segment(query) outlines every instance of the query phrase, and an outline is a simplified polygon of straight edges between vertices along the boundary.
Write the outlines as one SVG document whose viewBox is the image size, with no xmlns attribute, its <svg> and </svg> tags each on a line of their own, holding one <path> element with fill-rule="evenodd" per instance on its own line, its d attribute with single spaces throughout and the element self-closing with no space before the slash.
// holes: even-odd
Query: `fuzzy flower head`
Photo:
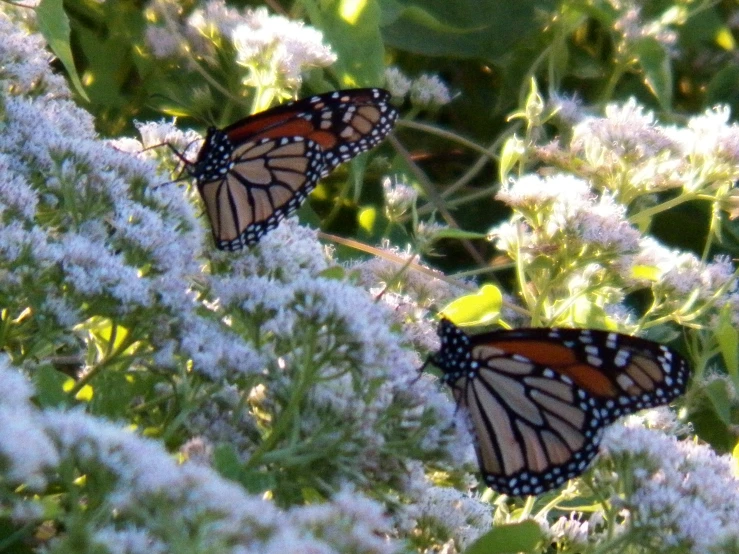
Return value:
<svg viewBox="0 0 739 554">
<path fill-rule="evenodd" d="M 572 145 L 573 149 L 582 151 L 592 163 L 601 159 L 612 162 L 620 160 L 635 162 L 654 156 L 675 147 L 673 142 L 657 124 L 653 113 L 646 110 L 632 98 L 624 104 L 609 104 L 605 110 L 605 117 L 588 117 L 574 127 Z"/>
<path fill-rule="evenodd" d="M 385 86 L 394 98 L 403 99 L 411 89 L 412 84 L 412 80 L 405 75 L 398 67 L 388 67 L 385 71 Z"/>
<path fill-rule="evenodd" d="M 635 43 L 646 38 L 652 38 L 674 53 L 674 48 L 677 41 L 677 34 L 667 26 L 670 21 L 662 21 L 658 20 L 648 21 L 644 21 L 641 12 L 641 8 L 635 3 L 630 2 L 618 3 L 614 2 L 617 8 L 622 10 L 621 16 L 613 25 L 614 30 L 620 33 L 623 44 L 619 45 L 619 49 L 629 51 L 626 45 Z"/>
<path fill-rule="evenodd" d="M 730 122 L 730 108 L 726 106 L 717 106 L 699 115 L 691 118 L 685 128 L 673 128 L 669 130 L 673 135 L 683 154 L 703 166 L 699 183 L 717 181 L 735 181 L 739 176 L 739 125 Z"/>
<path fill-rule="evenodd" d="M 528 175 L 510 183 L 495 196 L 521 213 L 531 231 L 526 248 L 548 250 L 552 243 L 561 240 L 576 241 L 594 248 L 619 253 L 634 251 L 638 245 L 639 233 L 629 225 L 625 218 L 625 209 L 606 194 L 598 198 L 585 181 L 568 175 L 559 175 L 544 179 L 534 175 Z M 510 233 L 499 227 L 494 234 L 501 239 Z M 512 246 L 504 240 L 498 245 L 506 251 Z"/>
<path fill-rule="evenodd" d="M 637 276 L 645 273 L 644 267 L 651 271 L 655 290 L 662 290 L 665 296 L 684 300 L 696 292 L 700 299 L 708 300 L 717 294 L 726 294 L 734 292 L 737 285 L 736 269 L 729 257 L 719 256 L 710 263 L 701 262 L 695 255 L 668 248 L 650 237 L 645 237 L 640 242 L 640 248 L 636 255 L 627 259 L 629 263 L 624 267 L 626 279 L 632 280 Z"/>
<path fill-rule="evenodd" d="M 734 524 L 739 516 L 739 484 L 732 472 L 732 460 L 730 456 L 719 456 L 708 447 L 690 440 L 679 441 L 671 436 L 639 426 L 623 426 L 613 425 L 606 431 L 602 445 L 619 466 L 628 467 L 632 477 L 621 504 L 628 513 L 626 532 L 632 530 L 639 536 L 648 537 L 648 546 L 658 552 L 677 547 L 686 552 L 701 553 L 721 550 L 721 545 L 739 542 L 739 532 Z"/>
<path fill-rule="evenodd" d="M 243 81 L 250 86 L 271 88 L 277 96 L 290 96 L 299 88 L 302 72 L 313 67 L 325 67 L 336 61 L 336 56 L 324 40 L 321 32 L 300 22 L 292 21 L 282 16 L 270 15 L 265 8 L 252 9 L 242 11 L 228 6 L 221 0 L 210 0 L 184 20 L 181 6 L 171 0 L 156 0 L 148 7 L 149 19 L 156 22 L 145 31 L 149 45 L 157 57 L 182 57 L 186 62 L 194 56 L 211 65 L 217 64 L 217 52 L 224 40 L 230 42 L 235 52 L 235 64 L 247 69 Z"/>
<path fill-rule="evenodd" d="M 236 50 L 236 61 L 241 65 L 265 73 L 260 67 L 275 72 L 295 89 L 299 85 L 302 71 L 312 67 L 326 67 L 336 61 L 336 56 L 323 41 L 323 36 L 321 32 L 300 22 L 293 22 L 282 16 L 270 16 L 265 7 L 245 13 L 245 21 L 234 28 L 231 34 L 231 39 Z"/>
<path fill-rule="evenodd" d="M 452 101 L 452 96 L 448 87 L 437 75 L 428 75 L 424 74 L 413 81 L 410 91 L 410 98 L 413 105 L 420 109 L 425 109 L 436 110 Z"/>
<path fill-rule="evenodd" d="M 408 211 L 416 201 L 418 195 L 417 191 L 407 184 L 396 179 L 392 180 L 389 176 L 382 180 L 382 185 L 385 197 L 385 208 L 386 214 L 391 221 L 396 220 Z"/>
</svg>

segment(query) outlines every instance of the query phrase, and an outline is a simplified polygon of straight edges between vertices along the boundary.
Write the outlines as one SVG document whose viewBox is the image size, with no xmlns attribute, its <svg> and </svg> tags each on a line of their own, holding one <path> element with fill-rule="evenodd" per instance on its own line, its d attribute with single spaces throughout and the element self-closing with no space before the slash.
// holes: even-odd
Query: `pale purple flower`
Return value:
<svg viewBox="0 0 739 554">
<path fill-rule="evenodd" d="M 595 195 L 585 181 L 573 176 L 561 174 L 545 178 L 529 174 L 505 184 L 496 195 L 496 198 L 514 208 L 525 209 L 538 209 L 542 206 L 557 203 L 573 207 L 567 210 L 573 212 L 580 208 L 587 209 Z"/>
<path fill-rule="evenodd" d="M 394 219 L 400 217 L 410 209 L 416 201 L 418 194 L 414 188 L 399 180 L 387 177 L 382 180 L 382 185 L 385 198 L 385 209 L 387 214 L 390 219 Z"/>
<path fill-rule="evenodd" d="M 410 90 L 412 85 L 411 79 L 404 75 L 400 69 L 396 67 L 389 67 L 385 69 L 385 86 L 394 98 L 403 99 Z"/>
<path fill-rule="evenodd" d="M 424 74 L 414 80 L 411 86 L 410 93 L 410 99 L 414 106 L 421 108 L 425 108 L 435 110 L 451 102 L 452 96 L 448 87 L 437 75 Z"/>
<path fill-rule="evenodd" d="M 732 472 L 733 461 L 729 455 L 719 456 L 711 449 L 690 439 L 681 441 L 657 431 L 642 428 L 613 425 L 605 432 L 602 446 L 611 456 L 627 456 L 635 468 L 632 479 L 633 487 L 621 503 L 630 513 L 628 525 L 650 536 L 650 545 L 657 549 L 669 546 L 698 554 L 718 548 L 725 543 L 739 541 L 739 532 L 734 524 L 739 516 L 739 483 Z"/>
<path fill-rule="evenodd" d="M 56 98 L 69 97 L 70 92 L 65 79 L 61 74 L 56 74 L 49 71 L 49 63 L 53 57 L 41 36 L 36 34 L 30 34 L 28 30 L 13 22 L 10 15 L 0 12 L 0 60 L 2 60 L 2 92 L 14 95 L 22 95 L 27 94 L 52 96 Z"/>
<path fill-rule="evenodd" d="M 168 545 L 163 541 L 157 538 L 147 530 L 133 525 L 127 525 L 122 528 L 112 524 L 95 531 L 92 537 L 92 541 L 98 546 L 105 548 L 109 554 L 165 554 L 170 551 Z"/>
<path fill-rule="evenodd" d="M 716 173 L 727 170 L 734 179 L 739 173 L 739 125 L 730 122 L 730 108 L 726 106 L 716 106 L 700 115 L 691 118 L 685 129 L 672 129 L 685 155 L 695 156 L 703 158 Z"/>
<path fill-rule="evenodd" d="M 172 57 L 183 54 L 184 41 L 182 36 L 175 33 L 169 28 L 153 26 L 148 26 L 145 31 L 145 39 L 155 58 L 165 58 Z"/>
<path fill-rule="evenodd" d="M 725 294 L 733 292 L 737 285 L 734 265 L 727 257 L 719 256 L 711 263 L 703 263 L 693 254 L 667 248 L 657 241 L 649 237 L 644 237 L 641 241 L 640 250 L 636 255 L 627 259 L 622 271 L 626 280 L 633 280 L 633 267 L 646 266 L 654 269 L 660 286 L 677 293 L 677 298 L 685 298 L 696 290 L 700 298 L 708 299 L 721 291 Z"/>
<path fill-rule="evenodd" d="M 549 107 L 550 111 L 555 112 L 557 117 L 570 125 L 574 125 L 583 119 L 585 116 L 582 100 L 575 95 L 571 96 L 562 95 L 554 91 L 549 100 Z"/>
<path fill-rule="evenodd" d="M 623 11 L 620 18 L 615 22 L 613 26 L 616 31 L 620 32 L 625 41 L 631 43 L 636 42 L 647 37 L 653 38 L 669 49 L 671 53 L 676 54 L 675 47 L 677 40 L 677 33 L 667 28 L 666 24 L 659 20 L 647 22 L 643 22 L 641 14 L 641 7 L 635 5 L 631 5 Z"/>
<path fill-rule="evenodd" d="M 589 209 L 579 211 L 574 219 L 574 225 L 578 228 L 579 234 L 585 243 L 613 250 L 620 253 L 631 253 L 637 250 L 640 243 L 641 233 L 626 221 L 626 210 L 624 206 L 615 202 L 611 196 L 603 195 L 598 202 L 592 205 Z"/>
<path fill-rule="evenodd" d="M 603 163 L 614 164 L 619 160 L 627 160 L 631 163 L 657 156 L 666 151 L 676 150 L 676 144 L 664 130 L 658 125 L 652 112 L 645 112 L 643 107 L 632 98 L 624 104 L 608 104 L 605 110 L 605 117 L 587 117 L 573 128 L 572 150 L 576 152 L 582 152 L 589 161 L 596 166 Z"/>
<path fill-rule="evenodd" d="M 577 240 L 594 247 L 606 249 L 612 254 L 629 253 L 637 249 L 641 234 L 626 221 L 624 206 L 616 203 L 610 195 L 604 193 L 598 198 L 585 181 L 565 174 L 559 174 L 545 179 L 535 175 L 527 175 L 509 183 L 497 193 L 495 197 L 521 212 L 533 230 L 532 235 L 523 239 L 525 248 L 547 247 L 552 241 Z M 510 251 L 521 236 L 522 228 L 512 223 L 502 225 L 490 231 L 498 240 L 499 248 Z"/>
<path fill-rule="evenodd" d="M 415 490 L 412 494 L 416 502 L 413 507 L 415 518 L 433 521 L 434 526 L 440 527 L 447 533 L 447 537 L 452 537 L 461 552 L 480 536 L 493 528 L 493 522 L 491 506 L 486 502 L 482 502 L 479 498 L 450 487 L 435 486 L 419 475 L 416 478 Z"/>
<path fill-rule="evenodd" d="M 582 548 L 588 544 L 590 525 L 588 520 L 583 521 L 582 514 L 573 512 L 568 517 L 562 516 L 553 524 L 545 530 L 550 540 L 559 544 L 566 548 Z"/>
<path fill-rule="evenodd" d="M 14 485 L 24 485 L 32 490 L 41 490 L 47 483 L 47 471 L 55 467 L 59 460 L 58 453 L 51 438 L 44 432 L 39 414 L 30 401 L 33 391 L 32 386 L 17 368 L 13 367 L 6 356 L 2 355 L 0 359 L 0 377 L 6 389 L 0 399 L 0 456 L 3 468 L 3 479 Z"/>
</svg>

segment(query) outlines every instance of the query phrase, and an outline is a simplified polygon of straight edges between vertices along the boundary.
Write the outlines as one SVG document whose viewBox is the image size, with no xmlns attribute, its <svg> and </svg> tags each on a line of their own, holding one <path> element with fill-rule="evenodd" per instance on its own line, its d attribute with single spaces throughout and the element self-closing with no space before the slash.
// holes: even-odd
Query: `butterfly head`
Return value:
<svg viewBox="0 0 739 554">
<path fill-rule="evenodd" d="M 471 348 L 469 336 L 450 321 L 444 317 L 440 322 L 437 332 L 440 338 L 441 345 L 439 351 L 431 355 L 430 359 L 433 364 L 443 371 L 444 374 L 442 378 L 443 382 L 449 382 L 454 381 L 464 374 L 470 369 L 471 356 Z"/>
<path fill-rule="evenodd" d="M 200 182 L 206 182 L 216 180 L 221 178 L 228 172 L 231 162 L 231 158 L 234 148 L 233 144 L 225 133 L 215 128 L 209 128 L 198 156 L 194 164 L 187 168 L 189 173 Z"/>
</svg>

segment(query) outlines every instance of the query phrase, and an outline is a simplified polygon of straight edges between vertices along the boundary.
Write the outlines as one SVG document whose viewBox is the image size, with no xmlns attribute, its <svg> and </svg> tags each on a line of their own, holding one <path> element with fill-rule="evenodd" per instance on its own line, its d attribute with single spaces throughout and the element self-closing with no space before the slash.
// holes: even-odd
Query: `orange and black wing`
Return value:
<svg viewBox="0 0 739 554">
<path fill-rule="evenodd" d="M 668 403 L 685 392 L 690 374 L 688 362 L 673 349 L 655 342 L 614 332 L 587 329 L 532 328 L 495 332 L 474 336 L 473 344 L 490 344 L 510 355 L 522 356 L 536 364 L 550 368 L 582 388 L 600 403 L 602 420 L 608 424 L 621 416 Z"/>
<path fill-rule="evenodd" d="M 389 104 L 390 94 L 382 89 L 354 89 L 323 94 L 282 105 L 239 121 L 221 130 L 213 128 L 209 129 L 196 161 L 187 166 L 188 173 L 195 178 L 212 225 L 216 246 L 225 250 L 237 250 L 257 242 L 263 234 L 277 226 L 280 220 L 294 212 L 315 186 L 319 178 L 326 175 L 338 165 L 375 146 L 390 133 L 397 118 L 397 111 Z"/>
<path fill-rule="evenodd" d="M 306 98 L 284 104 L 246 118 L 227 127 L 223 131 L 234 145 L 264 138 L 278 138 L 290 136 L 300 136 L 315 142 L 322 148 L 325 166 L 321 176 L 327 175 L 337 166 L 378 145 L 392 130 L 399 113 L 390 103 L 390 95 L 386 90 L 375 88 L 366 88 L 335 91 Z"/>
<path fill-rule="evenodd" d="M 493 490 L 512 495 L 526 495 L 543 493 L 582 473 L 596 454 L 604 426 L 620 416 L 644 408 L 664 404 L 684 392 L 688 377 L 688 364 L 675 352 L 661 345 L 624 335 L 599 331 L 563 329 L 522 329 L 469 336 L 446 319 L 440 324 L 441 349 L 429 359 L 443 371 L 443 381 L 451 387 L 459 403 L 468 409 L 476 437 L 476 447 L 481 471 L 486 482 Z"/>
</svg>

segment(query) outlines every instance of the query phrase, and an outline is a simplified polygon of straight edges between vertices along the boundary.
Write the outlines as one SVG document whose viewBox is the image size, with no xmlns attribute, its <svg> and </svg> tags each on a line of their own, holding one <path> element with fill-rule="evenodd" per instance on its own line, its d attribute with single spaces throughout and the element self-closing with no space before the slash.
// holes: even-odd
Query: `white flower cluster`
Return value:
<svg viewBox="0 0 739 554">
<path fill-rule="evenodd" d="M 323 36 L 321 32 L 300 22 L 293 22 L 282 16 L 270 16 L 264 7 L 245 13 L 245 21 L 234 28 L 231 37 L 237 53 L 237 62 L 243 66 L 265 65 L 277 67 L 280 73 L 290 82 L 299 80 L 301 72 L 310 67 L 327 67 L 336 61 L 336 56 L 329 46 L 323 44 Z"/>
<path fill-rule="evenodd" d="M 235 49 L 237 64 L 254 69 L 262 69 L 261 74 L 275 72 L 288 84 L 293 87 L 299 85 L 302 71 L 314 67 L 326 67 L 336 61 L 336 56 L 324 41 L 321 32 L 300 22 L 292 21 L 282 16 L 270 15 L 265 7 L 242 12 L 227 6 L 223 0 L 210 0 L 183 21 L 180 4 L 169 0 L 153 0 L 147 8 L 158 25 L 148 27 L 146 34 L 149 47 L 159 57 L 194 55 L 213 60 L 215 54 L 214 45 L 220 38 L 230 41 Z M 272 84 L 259 82 L 260 86 Z"/>
<path fill-rule="evenodd" d="M 248 495 L 237 485 L 220 477 L 215 471 L 198 464 L 179 465 L 159 443 L 139 437 L 120 427 L 78 411 L 38 410 L 29 400 L 33 388 L 3 357 L 0 361 L 0 379 L 10 387 L 0 399 L 0 420 L 4 431 L 0 436 L 0 457 L 5 468 L 4 478 L 38 488 L 65 465 L 73 464 L 93 487 L 108 487 L 107 501 L 100 505 L 89 505 L 90 519 L 83 524 L 92 542 L 113 552 L 132 554 L 170 551 L 172 545 L 187 543 L 193 552 L 205 552 L 282 554 L 286 552 L 300 552 L 385 554 L 397 551 L 397 546 L 389 537 L 392 528 L 382 506 L 350 488 L 344 488 L 330 501 L 317 506 L 295 507 L 285 513 L 260 497 Z M 41 522 L 45 513 L 20 500 L 13 513 L 18 521 Z M 101 493 L 101 489 L 89 491 L 92 498 Z M 82 533 L 82 528 L 67 530 Z M 64 552 L 63 543 L 56 545 Z"/>
<path fill-rule="evenodd" d="M 721 106 L 708 110 L 704 114 L 690 118 L 684 127 L 661 125 L 652 112 L 647 111 L 632 98 L 623 104 L 609 104 L 605 110 L 605 116 L 585 115 L 572 100 L 553 98 L 553 107 L 562 109 L 562 119 L 573 124 L 571 140 L 566 150 L 555 142 L 541 147 L 537 151 L 540 159 L 582 176 L 600 190 L 609 190 L 621 201 L 630 204 L 641 195 L 673 189 L 695 194 L 704 193 L 713 194 L 726 183 L 739 180 L 739 125 L 730 122 L 729 108 Z M 736 192 L 728 191 L 721 208 L 731 212 L 736 202 Z"/>
<path fill-rule="evenodd" d="M 604 194 L 598 199 L 585 181 L 569 175 L 560 174 L 547 178 L 529 175 L 508 183 L 495 197 L 525 214 L 540 221 L 540 226 L 534 234 L 522 233 L 516 222 L 503 224 L 489 233 L 498 238 L 499 249 L 512 250 L 517 240 L 523 240 L 523 249 L 533 253 L 547 249 L 553 241 L 578 241 L 583 244 L 605 249 L 615 254 L 633 253 L 638 248 L 640 233 L 627 222 L 625 215 L 625 208 L 612 200 L 611 196 Z"/>
<path fill-rule="evenodd" d="M 620 502 L 628 512 L 628 525 L 648 539 L 647 547 L 660 551 L 676 548 L 695 553 L 720 552 L 724 546 L 738 544 L 739 532 L 735 524 L 739 516 L 739 483 L 733 473 L 731 456 L 719 456 L 713 450 L 690 439 L 682 441 L 660 432 L 637 426 L 625 426 L 613 425 L 604 434 L 603 447 L 612 456 L 626 456 L 635 467 L 632 492 Z"/>
<path fill-rule="evenodd" d="M 447 85 L 436 75 L 424 74 L 413 80 L 407 77 L 397 67 L 389 67 L 385 72 L 386 86 L 394 98 L 402 99 L 408 94 L 413 105 L 418 108 L 435 110 L 451 102 L 453 97 Z"/>
</svg>

